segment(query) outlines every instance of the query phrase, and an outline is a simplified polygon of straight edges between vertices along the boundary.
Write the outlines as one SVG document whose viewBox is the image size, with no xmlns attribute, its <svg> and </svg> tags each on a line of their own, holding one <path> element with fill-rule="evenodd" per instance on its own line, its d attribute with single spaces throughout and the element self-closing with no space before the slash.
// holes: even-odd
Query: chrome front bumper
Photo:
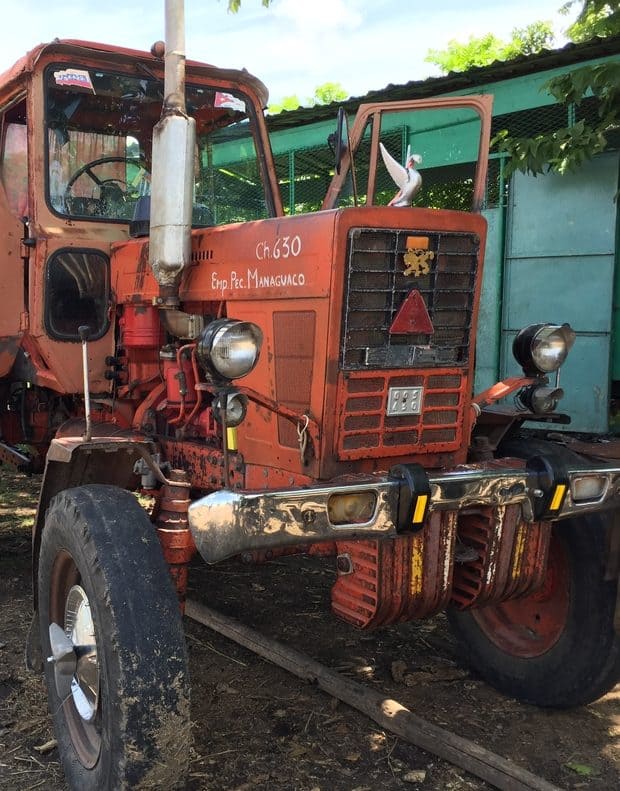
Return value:
<svg viewBox="0 0 620 791">
<path fill-rule="evenodd" d="M 206 562 L 213 563 L 244 552 L 326 541 L 389 537 L 412 528 L 411 524 L 399 524 L 399 511 L 403 490 L 403 481 L 383 476 L 362 478 L 352 483 L 311 487 L 302 489 L 256 492 L 221 490 L 194 501 L 189 507 L 189 523 L 197 549 Z M 557 484 L 535 470 L 481 465 L 467 465 L 445 473 L 429 475 L 430 493 L 428 511 L 452 510 L 459 511 L 475 506 L 502 506 L 517 503 L 521 505 L 524 521 L 533 522 L 543 518 L 557 520 L 616 507 L 620 502 L 620 467 L 606 466 L 564 471 L 565 496 L 554 513 L 541 513 L 541 503 L 549 500 L 554 493 L 548 488 Z M 372 518 L 363 524 L 334 525 L 329 519 L 328 499 L 335 494 L 353 494 L 368 491 L 375 493 L 376 504 Z M 585 480 L 600 490 L 595 498 L 579 499 L 578 492 Z"/>
</svg>

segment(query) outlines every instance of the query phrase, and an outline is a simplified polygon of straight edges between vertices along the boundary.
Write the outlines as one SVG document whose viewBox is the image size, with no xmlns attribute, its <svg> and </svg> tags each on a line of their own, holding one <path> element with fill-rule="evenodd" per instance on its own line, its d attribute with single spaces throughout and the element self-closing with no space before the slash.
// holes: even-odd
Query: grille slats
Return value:
<svg viewBox="0 0 620 791">
<path fill-rule="evenodd" d="M 478 235 L 452 232 L 428 232 L 416 230 L 352 229 L 349 235 L 346 289 L 344 304 L 341 367 L 347 371 L 407 367 L 465 366 L 468 362 L 472 312 L 479 247 Z M 390 330 L 397 312 L 412 290 L 418 291 L 424 300 L 434 329 L 431 334 L 391 335 Z M 407 238 L 411 237 L 428 237 L 428 251 L 434 254 L 428 272 L 406 275 Z M 420 353 L 412 352 L 408 357 L 398 346 L 420 347 Z"/>
<path fill-rule="evenodd" d="M 451 452 L 460 446 L 468 383 L 465 369 L 468 365 L 479 247 L 477 234 L 375 229 L 352 229 L 349 235 L 341 344 L 341 368 L 343 376 L 340 398 L 342 406 L 338 435 L 338 458 L 351 460 L 373 456 Z M 418 292 L 426 307 L 432 326 L 430 333 L 390 334 L 396 315 L 413 290 Z M 422 387 L 424 394 L 421 415 L 386 415 L 389 388 Z M 408 237 L 428 237 L 428 272 L 418 266 L 408 275 L 404 274 L 418 254 L 407 249 Z M 413 296 L 412 305 L 420 298 Z"/>
<path fill-rule="evenodd" d="M 343 381 L 340 397 L 343 407 L 338 430 L 338 453 L 341 460 L 354 460 L 372 455 L 385 457 L 401 454 L 416 454 L 456 450 L 459 445 L 466 401 L 467 379 L 460 371 L 450 370 L 424 373 L 417 370 L 408 374 L 401 371 L 387 372 L 379 377 L 373 372 L 353 372 L 346 375 Z M 387 416 L 386 411 L 389 388 L 418 386 L 424 389 L 422 414 L 416 415 L 403 415 Z"/>
</svg>

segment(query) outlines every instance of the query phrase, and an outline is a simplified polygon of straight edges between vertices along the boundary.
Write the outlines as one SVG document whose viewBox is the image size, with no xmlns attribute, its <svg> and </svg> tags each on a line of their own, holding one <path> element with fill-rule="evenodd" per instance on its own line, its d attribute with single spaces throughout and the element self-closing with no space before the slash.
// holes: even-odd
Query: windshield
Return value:
<svg viewBox="0 0 620 791">
<path fill-rule="evenodd" d="M 97 70 L 54 65 L 46 71 L 47 174 L 47 200 L 57 214 L 74 218 L 129 222 L 133 217 L 136 200 L 150 192 L 151 153 L 153 128 L 160 117 L 164 83 L 149 77 L 134 77 Z M 188 85 L 186 92 L 187 111 L 196 121 L 197 142 L 195 152 L 193 225 L 202 226 L 264 218 L 271 215 L 265 194 L 255 142 L 252 103 L 241 94 L 211 86 Z"/>
</svg>

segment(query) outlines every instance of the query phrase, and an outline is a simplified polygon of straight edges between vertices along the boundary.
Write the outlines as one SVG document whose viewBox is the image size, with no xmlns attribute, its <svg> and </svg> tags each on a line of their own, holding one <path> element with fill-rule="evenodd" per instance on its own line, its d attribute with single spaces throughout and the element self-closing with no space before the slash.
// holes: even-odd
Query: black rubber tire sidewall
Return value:
<svg viewBox="0 0 620 791">
<path fill-rule="evenodd" d="M 59 551 L 70 552 L 81 575 L 80 583 L 88 596 L 95 624 L 100 676 L 102 750 L 93 769 L 86 769 L 78 759 L 55 688 L 52 665 L 44 663 L 51 715 L 66 778 L 70 788 L 88 791 L 153 788 L 174 788 L 185 783 L 190 748 L 189 685 L 186 648 L 177 599 L 154 527 L 132 494 L 111 486 L 91 485 L 64 491 L 52 500 L 46 516 L 39 559 L 39 613 L 43 658 L 51 653 L 48 636 L 51 569 Z"/>
<path fill-rule="evenodd" d="M 558 640 L 549 650 L 537 657 L 527 658 L 512 656 L 501 649 L 487 637 L 470 611 L 459 612 L 451 608 L 448 613 L 452 628 L 473 668 L 486 680 L 501 691 L 522 701 L 548 707 L 571 707 L 590 703 L 609 691 L 620 680 L 620 638 L 614 631 L 613 622 L 618 580 L 605 580 L 605 532 L 603 523 L 596 515 L 558 522 L 554 527 L 557 540 L 566 554 L 569 567 L 570 589 L 567 618 Z"/>
</svg>

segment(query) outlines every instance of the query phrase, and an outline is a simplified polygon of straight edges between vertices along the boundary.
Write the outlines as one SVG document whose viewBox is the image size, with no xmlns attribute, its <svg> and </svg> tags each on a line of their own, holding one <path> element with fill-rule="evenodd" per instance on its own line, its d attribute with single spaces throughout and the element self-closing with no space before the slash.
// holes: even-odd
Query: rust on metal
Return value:
<svg viewBox="0 0 620 791">
<path fill-rule="evenodd" d="M 459 515 L 458 532 L 460 542 L 477 556 L 473 560 L 456 564 L 454 576 L 452 603 L 460 609 L 500 602 L 508 598 L 529 594 L 541 586 L 545 578 L 549 545 L 551 534 L 551 523 L 545 522 L 526 523 L 522 521 L 521 509 L 517 504 L 492 508 L 479 508 Z"/>
<path fill-rule="evenodd" d="M 156 517 L 157 532 L 162 548 L 164 558 L 168 564 L 178 597 L 181 610 L 183 613 L 187 591 L 188 568 L 189 563 L 196 550 L 188 524 L 187 513 L 190 502 L 189 493 L 190 484 L 186 473 L 182 470 L 172 470 L 169 474 L 169 481 L 163 485 L 157 502 Z"/>
</svg>

